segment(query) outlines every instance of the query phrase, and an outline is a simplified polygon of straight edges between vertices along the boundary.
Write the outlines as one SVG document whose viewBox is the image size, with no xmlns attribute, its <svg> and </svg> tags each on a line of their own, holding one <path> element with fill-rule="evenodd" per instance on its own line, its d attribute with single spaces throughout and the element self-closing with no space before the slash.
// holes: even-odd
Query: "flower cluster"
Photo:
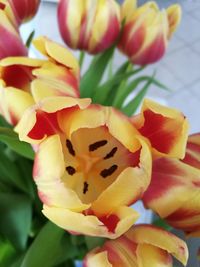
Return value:
<svg viewBox="0 0 200 267">
<path fill-rule="evenodd" d="M 200 236 L 200 134 L 193 135 L 188 138 L 188 121 L 182 113 L 174 109 L 163 106 L 149 99 L 144 100 L 140 113 L 129 117 L 114 107 L 93 103 L 91 98 L 80 98 L 80 71 L 78 62 L 68 49 L 42 36 L 33 41 L 35 48 L 43 55 L 43 59 L 33 59 L 26 56 L 27 52 L 21 41 L 18 30 L 19 25 L 34 15 L 38 7 L 39 1 L 8 1 L 0 0 L 0 23 L 3 22 L 0 28 L 4 34 L 0 39 L 0 45 L 6 49 L 0 52 L 0 98 L 0 112 L 7 121 L 14 126 L 20 140 L 31 144 L 35 151 L 33 176 L 43 208 L 42 212 L 50 220 L 62 228 L 73 234 L 103 237 L 108 239 L 102 247 L 95 248 L 85 257 L 84 266 L 115 267 L 127 266 L 138 267 L 172 266 L 172 255 L 186 266 L 189 252 L 184 241 L 162 229 L 149 225 L 133 225 L 140 215 L 130 206 L 139 200 L 174 227 L 183 230 L 188 236 Z M 142 65 L 155 62 L 163 56 L 169 39 L 179 23 L 180 17 L 180 10 L 177 4 L 161 12 L 153 1 L 137 8 L 134 0 L 125 0 L 121 7 L 113 0 L 61 0 L 58 7 L 58 14 L 60 29 L 65 42 L 73 48 L 86 50 L 90 53 L 96 53 L 107 49 L 116 41 L 120 50 L 127 55 L 133 63 Z M 4 44 L 13 39 L 11 48 Z M 24 14 L 19 3 L 26 7 Z"/>
<path fill-rule="evenodd" d="M 181 16 L 181 10 L 179 5 L 172 5 L 166 10 L 160 11 L 156 3 L 151 1 L 138 8 L 136 0 L 125 0 L 121 6 L 114 0 L 60 0 L 58 8 L 58 19 L 60 32 L 66 44 L 73 49 L 81 49 L 93 54 L 104 51 L 107 48 L 116 43 L 121 51 L 135 64 L 144 65 L 156 62 L 163 56 L 166 50 L 169 40 L 179 24 Z"/>
</svg>

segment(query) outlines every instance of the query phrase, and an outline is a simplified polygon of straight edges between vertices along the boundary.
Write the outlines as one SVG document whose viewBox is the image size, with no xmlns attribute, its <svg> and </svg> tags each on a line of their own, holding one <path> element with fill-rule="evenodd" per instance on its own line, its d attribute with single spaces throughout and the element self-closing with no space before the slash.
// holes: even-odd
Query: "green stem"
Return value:
<svg viewBox="0 0 200 267">
<path fill-rule="evenodd" d="M 84 51 L 80 51 L 79 60 L 79 64 L 81 70 L 84 60 L 85 56 L 85 52 Z"/>
</svg>

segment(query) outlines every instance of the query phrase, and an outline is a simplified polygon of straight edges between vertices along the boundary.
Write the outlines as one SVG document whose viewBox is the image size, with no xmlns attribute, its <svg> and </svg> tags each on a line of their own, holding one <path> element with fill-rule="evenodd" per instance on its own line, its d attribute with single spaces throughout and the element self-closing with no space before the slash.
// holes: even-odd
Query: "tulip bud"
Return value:
<svg viewBox="0 0 200 267">
<path fill-rule="evenodd" d="M 123 235 L 115 240 L 106 241 L 104 245 L 93 250 L 85 257 L 83 267 L 91 267 L 95 266 L 102 267 L 142 267 L 153 267 L 157 266 L 168 267 L 172 267 L 172 259 L 171 254 L 179 261 L 186 265 L 188 257 L 188 250 L 185 242 L 180 239 L 174 235 L 160 228 L 149 225 L 138 225 L 133 227 L 127 232 Z"/>
<path fill-rule="evenodd" d="M 168 43 L 168 42 L 180 21 L 181 15 L 181 11 L 179 6 L 177 5 L 170 6 L 167 10 L 160 11 L 156 3 L 154 2 L 149 2 L 138 8 L 136 8 L 136 4 L 134 0 L 126 0 L 122 6 L 121 11 L 122 18 L 125 22 L 121 37 L 118 46 L 121 51 L 129 57 L 132 63 L 142 65 L 150 64 L 155 62 L 162 58 L 165 53 Z"/>
<path fill-rule="evenodd" d="M 64 41 L 67 45 L 73 49 L 85 50 L 91 54 L 95 54 L 103 51 L 112 45 L 116 40 L 119 34 L 120 28 L 120 14 L 119 5 L 113 0 L 61 0 L 58 7 L 58 20 L 60 32 Z"/>
<path fill-rule="evenodd" d="M 40 0 L 8 0 L 8 1 L 10 4 L 17 19 L 19 24 L 23 23 L 33 18 L 35 15 L 38 9 L 40 2 Z"/>
<path fill-rule="evenodd" d="M 27 55 L 27 50 L 22 41 L 15 23 L 14 15 L 12 11 L 6 3 L 5 5 L 5 1 L 0 1 L 0 48 L 1 46 L 0 53 L 0 59 L 10 56 L 23 56 Z"/>
</svg>

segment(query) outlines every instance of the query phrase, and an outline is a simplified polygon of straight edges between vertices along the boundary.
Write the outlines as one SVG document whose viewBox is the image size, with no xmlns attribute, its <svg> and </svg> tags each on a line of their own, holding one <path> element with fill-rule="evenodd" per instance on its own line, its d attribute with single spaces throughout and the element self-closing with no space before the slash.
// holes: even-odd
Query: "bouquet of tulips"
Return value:
<svg viewBox="0 0 200 267">
<path fill-rule="evenodd" d="M 0 0 L 0 114 L 0 215 L 0 267 L 67 267 L 78 266 L 76 261 L 82 261 L 84 267 L 173 267 L 172 255 L 185 266 L 189 257 L 186 243 L 167 230 L 174 228 L 184 231 L 186 236 L 200 237 L 200 133 L 188 137 L 188 122 L 184 115 L 177 110 L 159 104 L 149 99 L 142 100 L 151 84 L 162 89 L 168 89 L 152 76 L 141 74 L 146 66 L 159 60 L 165 53 L 169 40 L 179 24 L 181 13 L 179 5 L 173 5 L 161 12 L 155 2 L 148 2 L 138 8 L 135 0 L 126 0 L 121 4 L 113 0 L 60 0 L 58 4 L 58 25 L 64 41 L 69 48 L 80 50 L 79 62 L 68 48 L 42 36 L 35 38 L 32 42 L 32 35 L 24 45 L 19 30 L 21 24 L 35 16 L 40 0 Z M 150 224 L 136 224 L 140 215 L 131 205 L 141 200 L 147 209 L 151 209 L 160 218 Z M 113 66 L 113 57 L 117 49 L 127 56 L 127 61 L 117 66 Z M 27 53 L 31 42 L 40 53 L 41 58 L 30 58 Z M 92 54 L 92 60 L 83 74 L 81 70 L 86 53 Z M 140 105 L 140 111 L 135 115 Z"/>
</svg>

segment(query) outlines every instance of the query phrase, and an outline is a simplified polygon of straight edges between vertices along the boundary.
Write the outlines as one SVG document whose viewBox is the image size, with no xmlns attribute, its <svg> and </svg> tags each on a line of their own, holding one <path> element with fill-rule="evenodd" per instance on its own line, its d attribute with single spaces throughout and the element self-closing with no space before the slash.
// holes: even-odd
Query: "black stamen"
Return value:
<svg viewBox="0 0 200 267">
<path fill-rule="evenodd" d="M 100 141 L 99 141 L 89 145 L 89 151 L 94 151 L 99 148 L 107 144 L 108 141 L 106 140 L 102 140 Z"/>
<path fill-rule="evenodd" d="M 75 152 L 73 148 L 73 146 L 70 140 L 67 139 L 66 141 L 66 145 L 69 153 L 73 156 L 75 156 Z"/>
<path fill-rule="evenodd" d="M 100 174 L 103 178 L 105 178 L 111 175 L 117 170 L 118 166 L 116 165 L 112 165 L 110 168 L 102 170 Z"/>
<path fill-rule="evenodd" d="M 87 190 L 88 192 L 88 188 L 89 184 L 86 182 L 84 182 L 83 190 L 83 194 L 86 194 Z"/>
<path fill-rule="evenodd" d="M 72 166 L 68 166 L 66 167 L 66 171 L 67 171 L 69 175 L 73 175 L 77 172 L 76 171 Z"/>
<path fill-rule="evenodd" d="M 108 159 L 114 156 L 118 149 L 119 148 L 115 147 L 104 157 L 104 159 Z"/>
</svg>

